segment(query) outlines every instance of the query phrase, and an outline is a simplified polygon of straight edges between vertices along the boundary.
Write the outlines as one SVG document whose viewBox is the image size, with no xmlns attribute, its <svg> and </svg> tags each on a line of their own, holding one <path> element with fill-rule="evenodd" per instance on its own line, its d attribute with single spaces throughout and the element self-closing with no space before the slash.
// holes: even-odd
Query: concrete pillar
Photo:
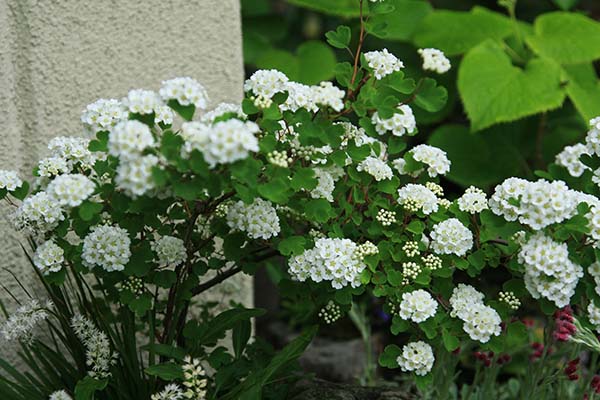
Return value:
<svg viewBox="0 0 600 400">
<path fill-rule="evenodd" d="M 85 106 L 99 98 L 122 98 L 132 88 L 158 89 L 162 80 L 179 76 L 190 76 L 205 84 L 213 106 L 222 101 L 240 101 L 242 96 L 243 70 L 239 0 L 157 0 L 135 1 L 103 0 L 0 0 L 0 169 L 18 169 L 23 176 L 29 178 L 32 168 L 45 153 L 48 140 L 59 135 L 82 135 L 80 116 Z M 0 221 L 0 242 L 1 266 L 11 270 L 27 281 L 31 276 L 24 272 L 29 268 L 19 246 L 19 239 L 3 217 Z M 250 279 L 237 276 L 233 283 L 214 294 L 214 299 L 232 298 L 250 305 L 252 296 Z M 19 294 L 18 287 L 8 272 L 0 269 L 0 283 Z M 0 300 L 9 300 L 8 296 L 0 289 Z"/>
</svg>

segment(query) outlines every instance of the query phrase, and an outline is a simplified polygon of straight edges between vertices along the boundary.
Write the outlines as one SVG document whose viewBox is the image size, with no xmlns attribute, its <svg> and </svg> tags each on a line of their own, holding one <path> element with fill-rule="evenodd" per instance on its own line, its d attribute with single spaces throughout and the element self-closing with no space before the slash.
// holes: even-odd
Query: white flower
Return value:
<svg viewBox="0 0 600 400">
<path fill-rule="evenodd" d="M 434 316 L 437 310 L 438 304 L 427 291 L 421 289 L 402 294 L 402 300 L 400 304 L 400 309 L 399 314 L 402 319 L 407 320 L 412 320 L 413 322 L 420 323 Z"/>
<path fill-rule="evenodd" d="M 466 308 L 463 318 L 463 330 L 469 335 L 471 339 L 484 343 L 488 342 L 492 336 L 498 336 L 501 332 L 501 319 L 496 310 L 491 307 L 487 306 L 482 303 L 473 304 Z"/>
<path fill-rule="evenodd" d="M 375 157 L 370 156 L 358 164 L 357 169 L 359 171 L 363 171 L 374 177 L 376 181 L 387 180 L 393 178 L 393 172 L 391 168 L 386 162 L 380 159 Z"/>
<path fill-rule="evenodd" d="M 71 169 L 69 165 L 65 159 L 61 157 L 47 157 L 40 160 L 38 164 L 38 175 L 41 177 L 48 177 L 48 178 L 62 174 L 68 173 Z"/>
<path fill-rule="evenodd" d="M 580 157 L 585 154 L 589 154 L 588 148 L 584 144 L 580 143 L 572 146 L 567 146 L 558 154 L 556 156 L 555 160 L 556 164 L 560 165 L 566 168 L 571 176 L 580 177 L 585 171 L 591 169 L 580 161 Z"/>
<path fill-rule="evenodd" d="M 455 287 L 449 301 L 452 308 L 450 315 L 453 317 L 457 317 L 464 320 L 467 316 L 468 310 L 473 304 L 483 303 L 484 295 L 471 286 L 461 283 L 459 283 L 457 287 Z"/>
<path fill-rule="evenodd" d="M 340 289 L 350 284 L 353 288 L 360 286 L 360 275 L 366 266 L 357 251 L 359 246 L 354 242 L 348 239 L 332 238 L 320 238 L 315 241 L 314 248 L 305 250 L 302 254 L 291 257 L 288 263 L 289 267 L 288 270 L 293 279 L 300 281 L 304 281 L 309 278 L 315 282 L 330 281 L 333 288 Z"/>
<path fill-rule="evenodd" d="M 100 99 L 86 106 L 86 109 L 82 112 L 81 119 L 87 131 L 94 134 L 100 131 L 109 131 L 119 122 L 128 119 L 128 110 L 122 103 L 115 99 Z"/>
<path fill-rule="evenodd" d="M 90 233 L 84 238 L 82 254 L 83 264 L 90 268 L 99 266 L 109 272 L 114 271 L 120 271 L 124 269 L 131 255 L 130 246 L 131 242 L 127 231 L 117 226 L 105 225 L 99 225 L 92 228 Z"/>
<path fill-rule="evenodd" d="M 72 400 L 72 398 L 67 392 L 63 390 L 59 390 L 54 392 L 50 395 L 49 400 Z"/>
<path fill-rule="evenodd" d="M 10 170 L 0 170 L 0 189 L 5 189 L 10 192 L 11 192 L 22 186 L 23 182 L 18 176 L 17 172 Z"/>
<path fill-rule="evenodd" d="M 157 393 L 151 395 L 151 400 L 184 400 L 184 393 L 182 389 L 176 384 L 167 384 L 163 390 Z"/>
<path fill-rule="evenodd" d="M 399 70 L 404 67 L 403 63 L 392 54 L 388 52 L 388 50 L 384 48 L 383 50 L 379 51 L 373 51 L 364 53 L 364 57 L 368 63 L 368 66 L 372 69 L 377 81 L 388 75 Z"/>
<path fill-rule="evenodd" d="M 285 89 L 288 93 L 288 97 L 284 103 L 280 105 L 281 112 L 289 110 L 294 112 L 301 108 L 303 108 L 309 111 L 314 112 L 318 111 L 318 107 L 315 101 L 313 87 L 296 82 L 290 81 L 285 84 Z"/>
<path fill-rule="evenodd" d="M 73 169 L 76 164 L 85 169 L 91 169 L 97 160 L 104 158 L 104 153 L 92 153 L 88 148 L 90 141 L 89 139 L 78 137 L 67 137 L 63 136 L 53 138 L 48 145 L 51 157 L 59 157 L 64 159 L 69 167 L 69 171 Z"/>
<path fill-rule="evenodd" d="M 585 140 L 586 142 L 586 146 L 588 150 L 589 154 L 593 154 L 600 155 L 600 117 L 597 117 L 590 120 L 589 123 L 591 128 L 588 132 Z"/>
<path fill-rule="evenodd" d="M 410 211 L 415 212 L 420 210 L 427 215 L 438 210 L 438 198 L 430 189 L 425 186 L 418 184 L 407 184 L 398 190 L 398 203 Z"/>
<path fill-rule="evenodd" d="M 451 67 L 450 61 L 446 57 L 443 52 L 437 49 L 433 48 L 426 48 L 424 49 L 419 49 L 418 52 L 423 59 L 423 63 L 422 68 L 425 70 L 430 70 L 436 72 L 440 74 L 447 72 Z"/>
<path fill-rule="evenodd" d="M 184 262 L 187 258 L 187 254 L 183 239 L 165 235 L 152 243 L 151 247 L 158 257 L 158 262 L 159 266 L 176 266 Z"/>
<path fill-rule="evenodd" d="M 449 172 L 451 163 L 447 156 L 446 152 L 438 148 L 428 145 L 422 144 L 414 147 L 410 152 L 415 160 L 428 166 L 427 171 L 430 177 L 435 177 L 438 175 L 444 175 Z"/>
<path fill-rule="evenodd" d="M 473 236 L 470 230 L 466 227 L 456 218 L 451 218 L 434 225 L 431 235 L 431 246 L 434 252 L 438 254 L 454 254 L 458 256 L 462 256 L 473 247 Z"/>
<path fill-rule="evenodd" d="M 139 89 L 133 89 L 135 90 L 130 90 L 127 97 L 123 99 L 123 104 L 128 107 L 128 108 L 131 113 L 142 114 L 151 114 L 162 105 L 161 99 L 154 91 Z"/>
<path fill-rule="evenodd" d="M 169 107 L 165 105 L 159 105 L 155 110 L 155 122 L 157 123 L 161 123 L 165 125 L 172 125 L 174 118 L 174 114 L 173 110 Z"/>
<path fill-rule="evenodd" d="M 46 275 L 51 272 L 57 272 L 61 270 L 64 262 L 64 250 L 50 239 L 37 247 L 33 257 L 33 262 L 43 275 Z"/>
<path fill-rule="evenodd" d="M 55 228 L 64 218 L 63 210 L 61 206 L 55 198 L 42 191 L 25 199 L 15 214 L 15 222 L 18 229 L 28 228 L 34 231 L 38 231 L 42 233 L 47 232 Z"/>
<path fill-rule="evenodd" d="M 591 324 L 594 325 L 596 331 L 600 333 L 600 307 L 595 306 L 594 302 L 590 301 L 587 308 L 588 316 L 588 318 Z"/>
<path fill-rule="evenodd" d="M 159 160 L 155 155 L 150 155 L 134 157 L 121 160 L 117 168 L 117 174 L 115 178 L 115 183 L 117 188 L 122 190 L 131 197 L 135 197 L 143 195 L 156 187 L 152 175 L 152 169 L 159 164 Z"/>
<path fill-rule="evenodd" d="M 92 195 L 96 187 L 94 182 L 84 175 L 80 174 L 68 174 L 58 176 L 48 184 L 47 189 L 48 195 L 55 199 L 61 206 L 77 207 L 78 206 Z"/>
<path fill-rule="evenodd" d="M 130 120 L 119 123 L 115 126 L 109 137 L 108 146 L 109 154 L 122 159 L 129 159 L 138 157 L 146 148 L 155 146 L 155 141 L 149 127 L 145 124 L 136 120 Z"/>
<path fill-rule="evenodd" d="M 198 400 L 203 400 L 206 398 L 207 390 L 206 391 L 207 384 L 206 373 L 200 362 L 200 359 L 187 356 L 183 359 L 184 363 L 182 366 L 184 377 L 183 385 L 185 386 L 185 390 L 184 397 L 189 399 Z"/>
<path fill-rule="evenodd" d="M 247 204 L 242 201 L 238 201 L 228 207 L 226 218 L 229 227 L 245 232 L 252 239 L 267 239 L 277 236 L 280 231 L 279 218 L 276 211 L 271 202 L 259 198 L 255 198 L 252 204 Z"/>
<path fill-rule="evenodd" d="M 329 107 L 338 112 L 342 110 L 344 106 L 343 99 L 345 95 L 345 92 L 335 86 L 331 82 L 325 81 L 321 82 L 319 86 L 313 86 L 311 89 L 313 98 L 315 103 L 322 106 Z"/>
<path fill-rule="evenodd" d="M 335 188 L 335 180 L 331 173 L 327 170 L 322 168 L 314 168 L 313 170 L 318 181 L 317 186 L 313 189 L 310 192 L 311 197 L 316 199 L 323 198 L 330 202 L 333 202 L 333 196 L 332 194 Z"/>
<path fill-rule="evenodd" d="M 41 305 L 38 300 L 33 299 L 28 302 L 18 307 L 16 311 L 9 316 L 9 318 L 0 325 L 0 335 L 7 341 L 17 340 L 25 342 L 31 341 L 33 337 L 35 327 L 40 323 L 47 319 L 49 315 L 48 310 L 53 306 L 51 302 L 47 302 L 45 305 Z"/>
<path fill-rule="evenodd" d="M 110 367 L 116 364 L 117 354 L 112 352 L 110 342 L 106 334 L 96 328 L 93 322 L 78 314 L 71 318 L 71 325 L 76 335 L 86 349 L 86 363 L 89 368 L 88 373 L 89 376 L 96 379 L 105 379 L 111 377 Z"/>
<path fill-rule="evenodd" d="M 162 86 L 158 92 L 164 101 L 175 100 L 182 106 L 187 106 L 192 104 L 197 108 L 202 110 L 207 108 L 208 100 L 208 96 L 204 87 L 197 81 L 189 77 L 181 77 L 161 82 Z"/>
<path fill-rule="evenodd" d="M 239 119 L 244 120 L 247 118 L 247 115 L 243 112 L 241 106 L 239 104 L 227 103 L 219 103 L 214 109 L 202 115 L 200 119 L 200 122 L 210 125 L 218 118 L 222 117 L 227 114 L 232 114 Z"/>
<path fill-rule="evenodd" d="M 391 118 L 385 119 L 381 118 L 378 112 L 375 112 L 372 116 L 371 120 L 375 127 L 375 129 L 379 135 L 383 135 L 389 131 L 391 131 L 394 136 L 404 136 L 406 133 L 411 134 L 416 131 L 416 121 L 412 110 L 409 105 L 401 104 L 396 109 L 400 111 L 395 113 Z"/>
<path fill-rule="evenodd" d="M 198 122 L 190 122 L 182 124 L 182 130 L 181 135 L 185 142 L 182 149 L 183 155 L 187 157 L 194 150 L 200 151 L 203 155 L 206 162 L 212 167 L 218 164 L 231 163 L 247 157 L 249 153 L 258 151 L 258 140 L 255 135 L 260 131 L 259 126 L 252 122 L 245 122 L 235 119 L 218 122 L 211 126 Z"/>
<path fill-rule="evenodd" d="M 288 78 L 286 75 L 279 71 L 273 69 L 271 70 L 259 70 L 252 74 L 250 78 L 245 81 L 244 86 L 244 90 L 247 92 L 252 92 L 258 99 L 258 106 L 262 105 L 262 108 L 268 108 L 271 103 L 271 99 L 275 94 L 286 91 L 287 87 Z"/>
<path fill-rule="evenodd" d="M 415 372 L 418 376 L 423 376 L 430 372 L 433 366 L 435 360 L 433 351 L 430 345 L 422 341 L 418 341 L 409 343 L 402 348 L 402 354 L 397 359 L 398 364 L 404 372 Z"/>
<path fill-rule="evenodd" d="M 402 158 L 397 158 L 399 159 L 394 159 L 392 162 L 393 167 L 397 170 L 400 175 L 408 175 L 417 178 L 423 170 L 424 169 L 419 169 L 415 171 L 410 172 L 406 170 L 406 162 L 407 161 Z"/>
<path fill-rule="evenodd" d="M 569 258 L 567 243 L 559 243 L 547 236 L 542 232 L 537 232 L 523 245 L 518 255 L 518 261 L 526 267 L 524 277 L 525 285 L 532 297 L 537 298 L 543 297 L 555 303 L 557 307 L 563 307 L 569 304 L 579 280 L 583 275 L 582 267 L 572 262 Z"/>
<path fill-rule="evenodd" d="M 486 194 L 480 189 L 473 186 L 470 186 L 465 192 L 458 200 L 457 202 L 460 210 L 466 212 L 473 214 L 479 213 L 488 208 L 488 204 Z"/>
</svg>

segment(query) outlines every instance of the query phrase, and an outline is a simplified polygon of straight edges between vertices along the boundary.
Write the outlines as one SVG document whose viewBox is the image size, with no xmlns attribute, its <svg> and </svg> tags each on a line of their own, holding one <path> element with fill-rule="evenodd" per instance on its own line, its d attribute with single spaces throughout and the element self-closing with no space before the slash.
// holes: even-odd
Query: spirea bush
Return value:
<svg viewBox="0 0 600 400">
<path fill-rule="evenodd" d="M 381 353 L 379 364 L 409 374 L 423 394 L 446 397 L 454 377 L 455 355 L 462 349 L 476 348 L 484 365 L 506 363 L 514 351 L 529 346 L 528 328 L 515 316 L 522 301 L 535 299 L 546 314 L 557 313 L 546 342 L 535 347 L 537 358 L 548 359 L 551 346 L 566 340 L 599 351 L 600 345 L 590 329 L 600 329 L 600 252 L 599 148 L 600 122 L 592 120 L 586 143 L 564 149 L 548 172 L 539 171 L 537 182 L 512 177 L 496 187 L 489 200 L 483 190 L 470 186 L 459 198 L 446 198 L 441 178 L 453 167 L 444 150 L 418 143 L 418 123 L 413 108 L 432 113 L 444 106 L 448 94 L 433 77 L 450 69 L 450 62 L 438 49 L 422 49 L 423 67 L 434 75 L 415 81 L 404 71 L 404 63 L 387 49 L 362 53 L 363 28 L 356 49 L 350 50 L 351 31 L 344 25 L 326 35 L 331 46 L 351 51 L 353 63 L 338 63 L 336 81 L 310 86 L 294 82 L 277 70 L 258 70 L 244 83 L 245 97 L 241 104 L 222 104 L 208 110 L 209 98 L 203 86 L 192 78 L 177 78 L 163 82 L 159 90 L 132 90 L 122 100 L 100 99 L 83 110 L 84 137 L 55 137 L 28 184 L 12 171 L 0 170 L 0 196 L 7 201 L 15 227 L 30 237 L 32 265 L 44 286 L 48 300 L 35 293 L 8 318 L 0 331 L 6 340 L 19 341 L 30 372 L 19 372 L 4 361 L 0 365 L 10 376 L 0 379 L 0 389 L 7 399 L 241 399 L 286 398 L 292 365 L 317 331 L 310 328 L 275 355 L 258 342 L 250 344 L 251 320 L 264 312 L 235 305 L 216 316 L 197 296 L 238 273 L 251 275 L 265 264 L 281 273 L 281 293 L 330 325 L 349 311 L 353 298 L 367 294 L 380 299 L 391 318 L 391 333 L 398 338 Z M 521 395 L 538 395 L 558 377 L 545 364 L 536 369 L 537 378 L 521 385 Z M 501 292 L 489 292 L 486 277 L 490 269 L 502 270 L 505 280 Z M 368 4 L 369 13 L 386 12 L 385 2 Z M 47 335 L 35 336 L 35 327 L 45 325 Z M 218 341 L 231 332 L 229 349 Z M 572 378 L 578 365 L 574 361 L 567 375 Z M 466 393 L 488 393 L 485 386 Z"/>
</svg>

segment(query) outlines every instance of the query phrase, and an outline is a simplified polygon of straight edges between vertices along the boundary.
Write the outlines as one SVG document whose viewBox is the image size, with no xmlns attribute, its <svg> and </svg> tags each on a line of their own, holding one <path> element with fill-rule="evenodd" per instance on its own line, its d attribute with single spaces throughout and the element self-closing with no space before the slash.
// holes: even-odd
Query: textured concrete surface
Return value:
<svg viewBox="0 0 600 400">
<path fill-rule="evenodd" d="M 17 169 L 28 178 L 32 168 L 40 157 L 44 156 L 48 139 L 60 135 L 81 135 L 80 115 L 83 107 L 99 98 L 121 98 L 132 88 L 158 89 L 162 80 L 179 76 L 192 76 L 206 86 L 213 105 L 221 101 L 237 101 L 242 97 L 243 70 L 239 0 L 157 0 L 135 1 L 101 0 L 90 1 L 70 0 L 51 1 L 33 0 L 0 0 L 0 169 Z M 4 237 L 0 242 L 0 282 L 18 294 L 22 294 L 5 268 L 28 280 L 26 261 L 19 248 L 19 240 L 3 217 L 0 221 L 0 234 Z M 236 299 L 249 303 L 252 298 L 250 283 L 237 278 L 236 282 L 243 290 L 235 290 Z M 5 300 L 9 297 L 0 292 L 0 299 Z"/>
</svg>

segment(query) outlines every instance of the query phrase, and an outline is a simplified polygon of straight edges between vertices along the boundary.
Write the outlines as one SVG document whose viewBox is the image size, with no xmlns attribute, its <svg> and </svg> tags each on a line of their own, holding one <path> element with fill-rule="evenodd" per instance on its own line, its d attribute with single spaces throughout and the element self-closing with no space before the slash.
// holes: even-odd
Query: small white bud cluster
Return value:
<svg viewBox="0 0 600 400">
<path fill-rule="evenodd" d="M 418 341 L 409 343 L 402 348 L 402 354 L 397 358 L 397 362 L 403 372 L 415 372 L 416 375 L 423 376 L 430 372 L 433 366 L 435 360 L 433 351 L 430 345 L 422 341 Z"/>
<path fill-rule="evenodd" d="M 457 202 L 460 210 L 468 213 L 473 214 L 479 213 L 488 208 L 488 204 L 486 194 L 480 189 L 473 186 L 470 186 L 465 192 L 458 200 Z"/>
<path fill-rule="evenodd" d="M 231 204 L 230 202 L 224 202 L 218 204 L 215 209 L 214 214 L 217 217 L 222 218 L 226 217 L 229 208 Z"/>
<path fill-rule="evenodd" d="M 129 290 L 131 292 L 137 297 L 144 293 L 144 284 L 142 279 L 138 277 L 134 276 L 129 276 L 125 281 L 121 283 L 121 288 L 125 290 Z"/>
<path fill-rule="evenodd" d="M 544 297 L 555 303 L 557 307 L 563 307 L 569 304 L 579 280 L 583 275 L 582 267 L 572 262 L 569 258 L 567 243 L 560 243 L 547 236 L 542 232 L 537 232 L 524 244 L 518 254 L 518 261 L 525 266 L 524 280 L 526 288 L 534 298 Z"/>
<path fill-rule="evenodd" d="M 280 231 L 280 222 L 276 211 L 271 202 L 259 198 L 255 198 L 252 204 L 247 204 L 241 201 L 231 204 L 228 208 L 226 217 L 227 223 L 230 228 L 245 232 L 251 239 L 269 239 L 278 235 Z"/>
<path fill-rule="evenodd" d="M 383 50 L 364 53 L 364 56 L 369 66 L 373 71 L 374 76 L 378 80 L 399 70 L 405 66 L 397 57 L 384 48 Z"/>
<path fill-rule="evenodd" d="M 47 275 L 51 272 L 57 272 L 61 270 L 64 262 L 64 250 L 50 239 L 37 247 L 33 257 L 33 262 L 43 275 Z"/>
<path fill-rule="evenodd" d="M 379 209 L 377 214 L 376 216 L 376 220 L 383 226 L 389 226 L 396 222 L 396 212 L 394 211 L 387 210 L 383 209 Z"/>
<path fill-rule="evenodd" d="M 515 296 L 514 292 L 508 291 L 510 292 L 505 292 L 501 291 L 500 293 L 499 291 L 499 300 L 507 304 L 511 309 L 516 310 L 521 306 L 521 301 Z"/>
<path fill-rule="evenodd" d="M 197 81 L 189 77 L 180 77 L 168 80 L 162 82 L 162 86 L 158 92 L 164 101 L 175 100 L 182 106 L 187 106 L 192 104 L 199 109 L 206 109 L 208 102 L 208 95 L 204 87 Z"/>
<path fill-rule="evenodd" d="M 286 151 L 281 151 L 273 150 L 267 154 L 267 161 L 272 164 L 286 169 L 293 160 L 292 158 L 288 156 Z"/>
<path fill-rule="evenodd" d="M 425 214 L 428 215 L 438 210 L 438 199 L 434 192 L 433 192 L 425 186 L 418 184 L 407 184 L 398 190 L 398 203 L 404 207 L 407 211 L 414 212 L 421 211 Z"/>
<path fill-rule="evenodd" d="M 428 166 L 427 171 L 429 176 L 433 178 L 439 175 L 444 175 L 450 171 L 451 163 L 447 156 L 446 152 L 436 147 L 423 144 L 413 147 L 409 152 L 415 160 Z"/>
<path fill-rule="evenodd" d="M 121 227 L 108 225 L 97 225 L 91 229 L 90 233 L 84 238 L 82 254 L 83 263 L 90 269 L 98 265 L 109 272 L 123 270 L 128 262 L 131 255 L 130 245 L 131 241 L 127 231 Z"/>
<path fill-rule="evenodd" d="M 9 341 L 18 340 L 25 343 L 32 342 L 35 327 L 48 318 L 49 314 L 48 310 L 52 308 L 53 304 L 49 301 L 43 306 L 37 299 L 31 299 L 30 301 L 19 306 L 0 326 L 0 335 L 4 340 Z"/>
<path fill-rule="evenodd" d="M 189 355 L 184 358 L 182 368 L 184 376 L 183 384 L 184 388 L 184 398 L 196 400 L 202 400 L 206 399 L 208 382 L 206 377 L 206 373 L 201 364 L 200 359 L 191 357 Z"/>
<path fill-rule="evenodd" d="M 11 192 L 18 188 L 22 186 L 23 182 L 18 176 L 17 172 L 10 170 L 0 170 L 0 189 L 5 189 L 10 192 Z"/>
<path fill-rule="evenodd" d="M 425 183 L 425 187 L 426 187 L 436 195 L 437 197 L 442 198 L 444 195 L 444 191 L 442 187 L 438 184 L 434 182 L 430 182 L 430 181 Z"/>
<path fill-rule="evenodd" d="M 404 286 L 410 283 L 410 280 L 415 280 L 422 271 L 422 267 L 418 264 L 415 262 L 410 261 L 412 262 L 404 262 L 402 265 L 402 272 L 404 277 L 403 282 Z"/>
<path fill-rule="evenodd" d="M 451 66 L 449 59 L 445 56 L 443 52 L 437 49 L 433 48 L 427 48 L 423 49 L 418 49 L 418 53 L 420 54 L 423 59 L 423 63 L 422 67 L 424 70 L 428 70 L 436 72 L 442 74 L 450 70 Z"/>
<path fill-rule="evenodd" d="M 567 146 L 558 154 L 556 156 L 555 160 L 556 164 L 565 167 L 568 171 L 571 176 L 576 177 L 580 177 L 585 171 L 591 169 L 580 161 L 580 157 L 585 154 L 587 155 L 589 154 L 589 150 L 584 143 L 579 143 L 572 146 Z"/>
<path fill-rule="evenodd" d="M 389 131 L 391 131 L 394 136 L 402 136 L 406 134 L 412 134 L 416 129 L 416 121 L 412 110 L 409 105 L 401 104 L 397 108 L 398 112 L 395 112 L 392 117 L 385 119 L 380 117 L 378 112 L 375 112 L 372 116 L 371 120 L 378 134 L 383 135 Z"/>
<path fill-rule="evenodd" d="M 415 257 L 419 255 L 419 243 L 416 241 L 408 241 L 406 242 L 405 242 L 402 248 L 402 249 L 408 257 Z"/>
<path fill-rule="evenodd" d="M 128 117 L 128 111 L 124 104 L 115 99 L 100 99 L 95 102 L 87 105 L 81 116 L 81 120 L 86 130 L 93 135 L 100 131 L 111 131 L 116 124 L 127 119 Z"/>
<path fill-rule="evenodd" d="M 325 238 L 326 236 L 321 231 L 311 228 L 309 231 L 309 236 L 314 239 L 316 239 Z"/>
<path fill-rule="evenodd" d="M 367 241 L 357 246 L 356 251 L 356 257 L 360 259 L 364 259 L 367 256 L 374 255 L 379 253 L 379 250 L 377 246 L 371 242 Z"/>
<path fill-rule="evenodd" d="M 458 256 L 463 256 L 473 247 L 473 235 L 470 230 L 466 227 L 456 218 L 451 218 L 434 225 L 431 235 L 431 247 L 434 252 L 438 254 L 454 254 Z"/>
<path fill-rule="evenodd" d="M 367 158 L 359 163 L 357 167 L 357 171 L 363 171 L 374 177 L 376 181 L 380 181 L 385 180 L 392 179 L 393 175 L 393 171 L 386 162 L 376 157 L 368 156 Z"/>
<path fill-rule="evenodd" d="M 438 270 L 442 268 L 443 264 L 442 259 L 439 257 L 433 254 L 429 254 L 422 258 L 422 261 L 426 268 L 428 268 L 432 271 Z"/>
<path fill-rule="evenodd" d="M 484 295 L 469 285 L 459 284 L 453 291 L 449 301 L 452 308 L 450 316 L 457 317 L 463 321 L 463 330 L 474 340 L 484 343 L 488 342 L 492 336 L 498 336 L 501 332 L 501 319 L 497 312 L 491 307 L 487 306 L 483 303 Z"/>
<path fill-rule="evenodd" d="M 159 266 L 163 267 L 180 265 L 182 263 L 187 259 L 187 254 L 184 242 L 182 239 L 175 237 L 166 235 L 151 243 L 151 248 L 157 256 L 157 261 Z"/>
<path fill-rule="evenodd" d="M 412 292 L 403 293 L 400 307 L 399 316 L 405 320 L 412 320 L 413 322 L 420 323 L 434 316 L 437 310 L 438 304 L 433 298 L 430 293 L 422 289 L 419 289 Z"/>
<path fill-rule="evenodd" d="M 319 318 L 323 319 L 326 324 L 331 324 L 335 322 L 341 318 L 342 314 L 341 309 L 337 304 L 330 300 L 318 313 Z"/>
</svg>

